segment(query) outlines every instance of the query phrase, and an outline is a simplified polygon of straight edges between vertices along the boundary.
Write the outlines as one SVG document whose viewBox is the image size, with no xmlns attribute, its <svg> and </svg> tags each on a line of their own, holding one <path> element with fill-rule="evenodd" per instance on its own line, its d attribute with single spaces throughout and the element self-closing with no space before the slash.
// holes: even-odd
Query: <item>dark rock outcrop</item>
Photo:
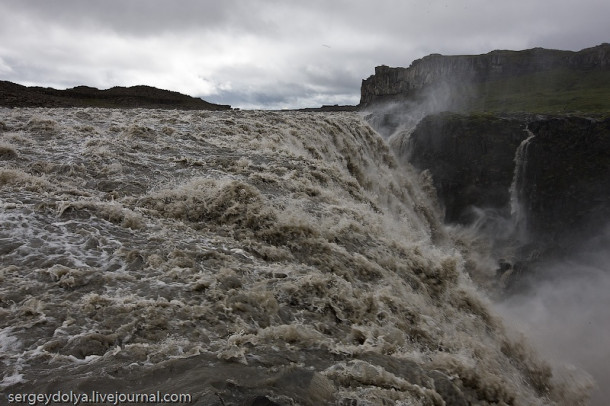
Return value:
<svg viewBox="0 0 610 406">
<path fill-rule="evenodd" d="M 0 81 L 0 106 L 5 107 L 96 107 L 119 108 L 149 108 L 195 110 L 226 110 L 232 107 L 210 103 L 198 98 L 191 97 L 180 93 L 147 86 L 115 87 L 105 90 L 99 90 L 95 88 L 84 86 L 80 86 L 64 90 L 57 90 L 52 88 L 28 87 L 6 81 Z"/>
<path fill-rule="evenodd" d="M 407 146 L 399 155 L 408 160 L 417 168 L 430 170 L 440 200 L 445 208 L 445 222 L 468 224 L 471 219 L 469 210 L 472 206 L 504 210 L 508 216 L 509 191 L 513 176 L 515 151 L 526 136 L 524 120 L 517 117 L 504 118 L 488 114 L 478 114 L 464 115 L 452 113 L 442 113 L 434 115 L 430 115 L 421 120 L 411 135 Z"/>
<path fill-rule="evenodd" d="M 555 245 L 560 249 L 574 245 L 595 235 L 610 221 L 610 118 L 599 120 L 577 117 L 557 117 L 533 122 L 528 126 L 534 135 L 528 146 L 523 176 L 526 180 L 522 189 L 523 202 L 530 234 L 536 237 L 543 237 L 547 243 Z"/>
<path fill-rule="evenodd" d="M 314 107 L 297 109 L 292 111 L 315 112 L 328 112 L 351 111 L 357 111 L 359 107 L 352 105 L 340 105 L 336 104 L 334 105 L 323 105 L 320 107 Z"/>
<path fill-rule="evenodd" d="M 569 251 L 577 247 L 578 243 L 598 234 L 610 219 L 610 118 L 588 118 L 568 116 L 556 117 L 527 115 L 502 117 L 482 114 L 463 115 L 451 113 L 442 113 L 424 118 L 411 135 L 408 146 L 401 154 L 416 167 L 430 172 L 440 200 L 446 210 L 445 221 L 466 224 L 473 221 L 471 207 L 490 208 L 503 212 L 507 219 L 510 215 L 510 189 L 516 169 L 515 156 L 520 143 L 528 136 L 526 128 L 533 134 L 522 158 L 522 182 L 518 185 L 521 206 L 526 217 L 529 240 L 535 242 L 536 249 Z"/>
</svg>

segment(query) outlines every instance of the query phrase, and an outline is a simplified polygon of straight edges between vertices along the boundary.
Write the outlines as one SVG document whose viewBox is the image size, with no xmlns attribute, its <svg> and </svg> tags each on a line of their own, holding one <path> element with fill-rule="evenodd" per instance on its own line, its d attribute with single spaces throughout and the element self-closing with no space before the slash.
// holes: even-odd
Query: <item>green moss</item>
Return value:
<svg viewBox="0 0 610 406">
<path fill-rule="evenodd" d="M 610 70 L 594 70 L 590 71 L 563 69 L 557 69 L 548 71 L 529 74 L 471 85 L 469 91 L 475 96 L 470 99 L 468 111 L 506 112 L 561 113 L 591 113 L 608 114 L 610 110 Z"/>
</svg>

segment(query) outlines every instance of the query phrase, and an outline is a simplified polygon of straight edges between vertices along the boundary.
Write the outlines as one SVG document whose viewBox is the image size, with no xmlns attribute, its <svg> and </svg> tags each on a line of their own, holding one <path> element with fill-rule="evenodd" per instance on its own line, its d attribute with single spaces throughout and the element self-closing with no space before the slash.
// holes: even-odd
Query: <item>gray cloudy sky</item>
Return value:
<svg viewBox="0 0 610 406">
<path fill-rule="evenodd" d="M 431 53 L 454 54 L 481 54 L 496 49 L 525 49 L 535 47 L 577 50 L 610 41 L 610 1 L 606 0 L 308 0 L 297 1 L 214 0 L 0 0 L 0 80 L 8 80 L 22 84 L 65 88 L 83 84 L 100 88 L 144 84 L 177 91 L 210 101 L 245 108 L 289 108 L 318 106 L 324 104 L 358 104 L 361 80 L 371 75 L 376 65 L 407 66 L 414 60 Z"/>
</svg>

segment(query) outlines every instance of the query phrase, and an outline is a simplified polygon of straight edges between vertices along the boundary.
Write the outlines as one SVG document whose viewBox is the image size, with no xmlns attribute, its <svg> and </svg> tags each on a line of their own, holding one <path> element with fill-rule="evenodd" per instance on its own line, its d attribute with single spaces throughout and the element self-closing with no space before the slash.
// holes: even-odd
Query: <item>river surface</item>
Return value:
<svg viewBox="0 0 610 406">
<path fill-rule="evenodd" d="M 0 109 L 0 388 L 5 396 L 32 393 L 150 393 L 188 393 L 195 405 L 264 404 L 297 405 L 430 405 L 505 404 L 511 405 L 584 404 L 586 384 L 557 379 L 550 366 L 533 353 L 523 339 L 506 328 L 482 290 L 493 285 L 494 270 L 469 251 L 470 246 L 442 226 L 428 179 L 395 159 L 384 140 L 356 113 L 245 112 L 188 112 L 135 109 Z"/>
</svg>

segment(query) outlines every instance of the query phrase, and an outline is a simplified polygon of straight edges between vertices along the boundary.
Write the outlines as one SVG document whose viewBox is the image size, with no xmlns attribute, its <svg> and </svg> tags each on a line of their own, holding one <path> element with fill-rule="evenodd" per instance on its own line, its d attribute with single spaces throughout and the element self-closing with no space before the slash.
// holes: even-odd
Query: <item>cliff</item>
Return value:
<svg viewBox="0 0 610 406">
<path fill-rule="evenodd" d="M 64 90 L 57 90 L 52 88 L 28 87 L 6 81 L 0 81 L 0 106 L 5 107 L 97 107 L 120 108 L 152 108 L 190 110 L 228 110 L 230 106 L 210 103 L 198 98 L 191 97 L 180 93 L 147 86 L 115 87 L 105 90 L 99 90 L 92 87 L 80 86 Z"/>
<path fill-rule="evenodd" d="M 610 118 L 600 117 L 596 118 L 568 116 L 511 115 L 502 117 L 490 114 L 468 114 L 442 113 L 425 117 L 409 137 L 407 147 L 398 153 L 421 170 L 429 170 L 440 201 L 445 209 L 445 222 L 471 224 L 479 219 L 481 208 L 513 222 L 517 221 L 514 212 L 511 220 L 511 198 L 518 198 L 520 217 L 525 219 L 526 243 L 534 242 L 534 248 L 541 251 L 566 252 L 578 248 L 578 244 L 602 232 L 610 216 Z M 521 156 L 517 153 L 521 144 L 522 150 Z"/>
<path fill-rule="evenodd" d="M 555 105 L 541 106 L 548 111 L 564 109 L 582 110 L 580 105 L 571 100 L 568 93 L 585 88 L 594 92 L 593 96 L 601 109 L 607 108 L 610 88 L 600 80 L 610 80 L 610 44 L 605 43 L 595 47 L 584 49 L 578 52 L 553 50 L 538 48 L 520 51 L 497 50 L 486 54 L 450 56 L 433 54 L 412 62 L 409 68 L 381 66 L 375 67 L 375 74 L 362 81 L 360 107 L 365 108 L 387 101 L 410 101 L 421 102 L 432 94 L 440 91 L 452 93 L 446 100 L 445 110 L 474 110 L 533 111 L 531 104 L 524 109 L 517 103 L 510 104 L 512 98 L 526 96 L 531 102 L 533 94 L 547 92 L 550 97 L 562 99 Z M 515 86 L 515 78 L 520 84 L 527 83 L 525 87 Z M 583 77 L 594 77 L 594 81 L 583 80 Z M 604 89 L 603 94 L 597 94 L 601 85 Z"/>
<path fill-rule="evenodd" d="M 467 224 L 472 221 L 471 207 L 488 208 L 504 211 L 508 215 L 510 211 L 508 205 L 510 197 L 509 191 L 513 177 L 515 152 L 520 144 L 526 137 L 526 122 L 519 117 L 501 117 L 493 115 L 442 113 L 435 115 L 430 115 L 421 120 L 410 137 L 409 141 L 399 153 L 404 159 L 408 159 L 416 168 L 430 170 L 438 196 L 445 209 L 445 222 Z"/>
<path fill-rule="evenodd" d="M 532 235 L 545 237 L 547 241 L 560 247 L 573 244 L 574 241 L 584 240 L 601 231 L 610 218 L 610 119 L 597 120 L 579 117 L 554 117 L 549 119 L 533 121 L 529 126 L 534 136 L 529 143 L 523 170 L 522 200 L 528 219 L 529 230 Z"/>
</svg>

